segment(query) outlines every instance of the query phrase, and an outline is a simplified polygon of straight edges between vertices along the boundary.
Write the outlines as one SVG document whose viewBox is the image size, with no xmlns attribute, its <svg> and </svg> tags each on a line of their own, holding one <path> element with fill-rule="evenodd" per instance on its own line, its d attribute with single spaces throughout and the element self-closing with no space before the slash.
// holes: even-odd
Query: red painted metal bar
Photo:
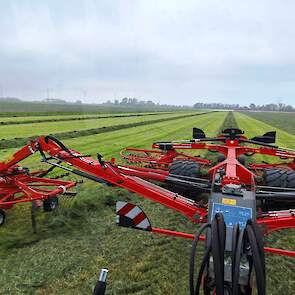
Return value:
<svg viewBox="0 0 295 295">
<path fill-rule="evenodd" d="M 31 142 L 31 143 L 25 146 L 12 155 L 12 156 L 3 162 L 0 162 L 0 174 L 6 171 L 11 167 L 15 165 L 26 158 L 32 155 L 36 150 L 36 148 L 37 142 Z"/>
<path fill-rule="evenodd" d="M 156 233 L 171 236 L 179 237 L 193 240 L 195 236 L 192 234 L 164 229 L 160 228 L 157 228 L 153 227 L 152 230 L 153 233 Z M 264 247 L 264 251 L 268 253 L 270 253 L 284 256 L 295 257 L 295 251 L 289 250 L 280 249 L 276 248 L 268 247 Z M 200 240 L 204 241 L 205 240 L 205 236 L 200 236 Z"/>
<path fill-rule="evenodd" d="M 159 181 L 160 182 L 164 182 L 167 177 L 167 176 L 162 174 L 148 171 L 140 171 L 136 169 L 132 169 L 128 167 L 120 166 L 118 166 L 118 170 L 125 175 L 135 176 L 139 177 L 143 179 Z"/>
<path fill-rule="evenodd" d="M 295 251 L 289 250 L 280 249 L 276 248 L 268 247 L 264 247 L 264 251 L 270 253 L 284 256 L 295 257 Z"/>
<path fill-rule="evenodd" d="M 259 148 L 244 146 L 237 146 L 238 150 L 237 155 L 238 156 L 242 154 L 249 153 L 261 154 L 266 155 L 278 157 L 283 157 L 291 159 L 295 159 L 295 151 L 290 151 L 278 148 L 277 149 L 269 147 L 259 147 Z M 201 142 L 197 142 L 193 143 L 172 143 L 172 147 L 175 149 L 183 150 L 192 149 L 201 149 L 214 150 L 224 154 L 225 156 L 227 153 L 227 148 L 225 145 L 215 144 L 209 144 Z M 154 144 L 152 148 L 158 148 L 159 146 L 158 144 Z"/>
<path fill-rule="evenodd" d="M 189 239 L 194 239 L 194 235 L 182 232 L 175 231 L 159 228 L 152 227 L 152 232 L 155 233 L 171 236 L 179 237 Z M 201 235 L 203 236 L 200 236 L 200 240 L 205 240 L 205 236 Z"/>
<path fill-rule="evenodd" d="M 158 168 L 157 169 L 151 168 L 141 167 L 135 166 L 131 166 L 127 165 L 129 166 L 123 165 L 125 166 L 120 165 L 116 166 L 120 169 L 121 167 L 126 168 L 135 170 L 145 172 L 150 172 L 160 174 L 167 176 L 169 175 L 169 172 L 167 170 L 163 170 Z"/>
<path fill-rule="evenodd" d="M 271 217 L 257 218 L 257 223 L 264 225 L 269 232 L 280 230 L 280 229 L 295 228 L 295 216 L 278 217 L 275 216 Z"/>
</svg>

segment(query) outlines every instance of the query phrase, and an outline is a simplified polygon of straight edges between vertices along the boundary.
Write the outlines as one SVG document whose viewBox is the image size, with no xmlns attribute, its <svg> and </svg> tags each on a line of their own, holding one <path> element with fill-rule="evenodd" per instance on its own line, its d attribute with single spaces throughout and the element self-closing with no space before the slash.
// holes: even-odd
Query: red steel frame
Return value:
<svg viewBox="0 0 295 295">
<path fill-rule="evenodd" d="M 123 166 L 114 165 L 114 161 L 108 162 L 97 161 L 89 157 L 83 155 L 73 150 L 67 150 L 59 144 L 51 139 L 44 137 L 39 137 L 37 140 L 30 143 L 14 154 L 10 160 L 0 163 L 0 174 L 14 168 L 20 161 L 28 157 L 32 154 L 40 150 L 54 159 L 65 162 L 83 172 L 114 185 L 131 191 L 151 200 L 162 204 L 167 207 L 175 210 L 186 216 L 195 223 L 205 222 L 207 215 L 207 209 L 201 207 L 195 202 L 147 181 L 148 180 L 154 180 L 164 182 L 168 176 L 168 171 L 141 167 Z M 220 167 L 225 168 L 226 174 L 223 178 L 222 185 L 233 183 L 248 185 L 250 187 L 254 185 L 253 181 L 255 174 L 240 163 L 237 159 L 240 155 L 247 153 L 251 153 L 282 157 L 293 160 L 289 167 L 294 167 L 295 155 L 295 151 L 290 151 L 268 147 L 261 147 L 257 148 L 244 146 L 240 145 L 238 140 L 234 140 L 226 139 L 224 145 L 218 144 L 209 144 L 200 142 L 184 143 L 178 143 L 172 144 L 173 149 L 204 149 L 217 151 L 225 155 L 226 159 L 217 165 L 209 169 L 209 173 L 212 177 Z M 258 217 L 257 222 L 264 225 L 268 232 L 286 228 L 295 228 L 295 216 L 284 217 L 271 215 L 264 217 Z M 295 252 L 286 250 L 267 248 L 266 251 L 283 255 L 294 256 Z M 174 236 L 192 237 L 187 234 L 174 232 Z M 167 230 L 159 229 L 153 231 L 167 234 Z M 47 195 L 59 193 L 61 188 L 58 188 Z M 259 165 L 252 164 L 252 169 L 262 169 Z M 26 191 L 27 187 L 25 183 L 20 189 Z M 74 186 L 74 183 L 67 183 L 68 187 Z M 154 144 L 152 148 L 158 148 L 159 144 Z M 18 176 L 13 180 L 18 184 Z M 30 189 L 29 194 L 34 195 Z M 0 192 L 0 201 L 2 200 Z M 42 193 L 43 196 L 47 194 Z"/>
<path fill-rule="evenodd" d="M 27 169 L 22 168 L 17 165 L 18 162 L 32 154 L 31 150 L 28 154 L 28 147 L 25 147 L 17 152 L 9 159 L 4 162 L 0 162 L 0 209 L 9 209 L 15 204 L 27 202 L 33 202 L 37 200 L 45 200 L 49 198 L 58 196 L 64 193 L 69 189 L 75 186 L 77 182 L 71 181 L 66 181 L 55 179 L 51 179 L 40 177 L 44 171 L 35 171 L 29 173 Z"/>
<path fill-rule="evenodd" d="M 162 151 L 156 150 L 146 149 L 128 148 L 124 148 L 120 153 L 121 158 L 129 162 L 134 163 L 143 163 L 148 164 L 152 167 L 159 167 L 162 169 L 168 169 L 169 165 L 175 160 L 187 160 L 194 161 L 202 165 L 210 165 L 211 161 L 210 160 L 185 154 L 179 152 L 174 149 Z"/>
</svg>

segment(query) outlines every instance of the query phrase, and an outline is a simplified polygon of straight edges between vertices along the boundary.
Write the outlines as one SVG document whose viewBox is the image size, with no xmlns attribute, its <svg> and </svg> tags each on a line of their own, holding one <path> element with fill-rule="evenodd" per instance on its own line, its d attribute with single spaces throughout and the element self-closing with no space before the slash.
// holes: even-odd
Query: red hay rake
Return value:
<svg viewBox="0 0 295 295">
<path fill-rule="evenodd" d="M 136 205 L 120 202 L 117 206 L 117 224 L 160 234 L 175 236 L 193 240 L 190 268 L 190 286 L 191 294 L 197 294 L 202 286 L 205 295 L 222 294 L 246 295 L 251 293 L 254 287 L 252 278 L 255 272 L 258 294 L 265 294 L 265 269 L 264 252 L 295 257 L 295 251 L 264 247 L 263 236 L 277 230 L 295 228 L 295 151 L 275 146 L 275 132 L 270 132 L 250 139 L 244 136 L 243 131 L 234 128 L 226 129 L 218 137 L 208 138 L 202 130 L 194 127 L 192 140 L 153 143 L 152 150 L 128 148 L 121 152 L 121 157 L 131 165 L 115 165 L 115 158 L 108 162 L 103 160 L 102 156 L 98 154 L 97 160 L 66 147 L 62 142 L 51 136 L 41 137 L 31 142 L 13 155 L 8 161 L 0 162 L 0 206 L 2 214 L 14 204 L 39 200 L 47 201 L 65 192 L 76 184 L 76 182 L 47 179 L 43 177 L 48 173 L 40 171 L 31 173 L 26 169 L 18 166 L 19 162 L 33 154 L 39 152 L 43 163 L 51 165 L 50 169 L 59 168 L 80 176 L 101 183 L 121 187 L 183 214 L 193 222 L 202 225 L 195 235 L 152 227 L 145 213 Z M 200 239 L 205 241 L 204 254 L 196 282 L 194 276 L 196 245 Z M 272 164 L 248 162 L 247 158 L 256 154 L 265 155 L 281 160 Z M 194 157 L 183 152 L 188 151 L 203 150 L 219 154 L 216 162 L 198 156 Z M 243 259 L 244 267 L 240 266 Z"/>
</svg>

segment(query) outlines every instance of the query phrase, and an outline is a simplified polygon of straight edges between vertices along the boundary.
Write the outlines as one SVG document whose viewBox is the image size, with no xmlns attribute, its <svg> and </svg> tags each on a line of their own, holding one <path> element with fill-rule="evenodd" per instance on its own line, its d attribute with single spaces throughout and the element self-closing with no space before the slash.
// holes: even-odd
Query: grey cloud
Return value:
<svg viewBox="0 0 295 295">
<path fill-rule="evenodd" d="M 280 97 L 287 103 L 292 103 L 294 88 L 295 59 L 294 54 L 294 29 L 295 21 L 292 13 L 295 5 L 294 1 L 286 1 L 283 6 L 276 1 L 193 1 L 182 2 L 169 0 L 155 1 L 91 1 L 44 1 L 30 0 L 22 1 L 0 1 L 0 86 L 6 95 L 13 95 L 29 99 L 44 97 L 46 93 L 46 88 L 50 88 L 55 96 L 74 100 L 87 91 L 88 100 L 100 102 L 106 99 L 128 95 L 176 104 L 193 104 L 197 98 L 235 103 L 242 103 L 252 98 L 257 103 L 275 101 Z"/>
</svg>

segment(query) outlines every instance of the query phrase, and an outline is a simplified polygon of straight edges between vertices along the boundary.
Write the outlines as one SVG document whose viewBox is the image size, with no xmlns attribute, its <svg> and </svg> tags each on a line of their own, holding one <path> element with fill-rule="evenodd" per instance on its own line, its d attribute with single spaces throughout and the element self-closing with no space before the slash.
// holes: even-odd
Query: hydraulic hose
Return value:
<svg viewBox="0 0 295 295">
<path fill-rule="evenodd" d="M 200 291 L 201 284 L 203 276 L 206 266 L 208 266 L 211 254 L 213 258 L 214 273 L 216 288 L 216 294 L 220 295 L 224 295 L 224 255 L 225 245 L 226 229 L 224 221 L 222 214 L 217 213 L 213 219 L 211 224 L 208 223 L 203 225 L 197 232 L 193 241 L 190 259 L 189 282 L 191 295 L 198 295 Z M 211 229 L 211 236 L 209 233 L 207 236 L 205 251 L 201 262 L 196 285 L 194 280 L 195 266 L 196 250 L 197 246 L 200 236 L 204 231 L 210 229 Z"/>
<path fill-rule="evenodd" d="M 232 281 L 233 289 L 233 295 L 239 295 L 240 293 L 239 279 L 240 275 L 240 264 L 243 253 L 247 250 L 247 257 L 250 267 L 251 272 L 252 265 L 255 271 L 257 289 L 258 295 L 266 295 L 266 280 L 265 261 L 265 257 L 263 247 L 263 243 L 262 234 L 256 222 L 248 220 L 246 228 L 242 230 L 239 234 L 237 246 L 233 251 L 235 251 L 235 258 L 232 262 L 232 266 L 233 282 Z M 249 254 L 251 249 L 251 255 Z M 249 276 L 250 278 L 250 272 Z"/>
<path fill-rule="evenodd" d="M 200 287 L 199 280 L 198 281 L 196 288 L 195 287 L 194 276 L 195 270 L 195 266 L 196 250 L 201 234 L 206 230 L 212 226 L 208 223 L 203 225 L 200 228 L 196 233 L 194 240 L 193 239 L 191 254 L 190 258 L 189 277 L 190 294 L 192 295 L 199 294 Z M 210 249 L 207 245 L 207 251 L 209 249 L 210 251 L 211 246 Z M 202 267 L 203 266 L 201 266 L 200 271 Z M 205 257 L 206 253 L 204 256 Z"/>
<path fill-rule="evenodd" d="M 53 141 L 55 143 L 61 148 L 65 151 L 71 154 L 71 152 L 61 141 L 56 138 L 52 136 L 49 135 L 45 137 L 45 141 L 47 144 L 49 140 Z"/>
<path fill-rule="evenodd" d="M 212 221 L 212 252 L 214 269 L 214 273 L 216 289 L 216 293 L 219 295 L 224 295 L 224 253 L 225 249 L 226 229 L 223 216 L 223 215 L 219 213 L 217 213 L 214 217 Z"/>
<path fill-rule="evenodd" d="M 193 241 L 190 259 L 189 278 L 190 294 L 195 295 L 199 294 L 205 271 L 207 266 L 207 276 L 210 275 L 209 264 L 211 265 L 210 258 L 213 257 L 213 270 L 214 276 L 210 278 L 214 279 L 213 285 L 203 285 L 209 295 L 214 289 L 215 294 L 220 295 L 228 294 L 239 295 L 244 294 L 251 295 L 251 289 L 250 280 L 252 268 L 255 272 L 257 289 L 258 295 L 265 295 L 266 288 L 265 256 L 264 254 L 262 234 L 256 222 L 252 220 L 248 220 L 245 228 L 240 229 L 238 224 L 234 226 L 232 236 L 232 250 L 231 255 L 232 265 L 231 263 L 232 284 L 224 281 L 224 259 L 226 236 L 226 226 L 222 214 L 218 213 L 213 217 L 211 224 L 204 224 L 197 232 Z M 196 283 L 195 282 L 195 267 L 196 251 L 200 235 L 207 230 L 205 249 L 201 262 Z M 243 256 L 248 260 L 249 265 L 248 284 L 246 287 L 246 293 L 241 293 L 240 278 L 241 260 Z"/>
</svg>

